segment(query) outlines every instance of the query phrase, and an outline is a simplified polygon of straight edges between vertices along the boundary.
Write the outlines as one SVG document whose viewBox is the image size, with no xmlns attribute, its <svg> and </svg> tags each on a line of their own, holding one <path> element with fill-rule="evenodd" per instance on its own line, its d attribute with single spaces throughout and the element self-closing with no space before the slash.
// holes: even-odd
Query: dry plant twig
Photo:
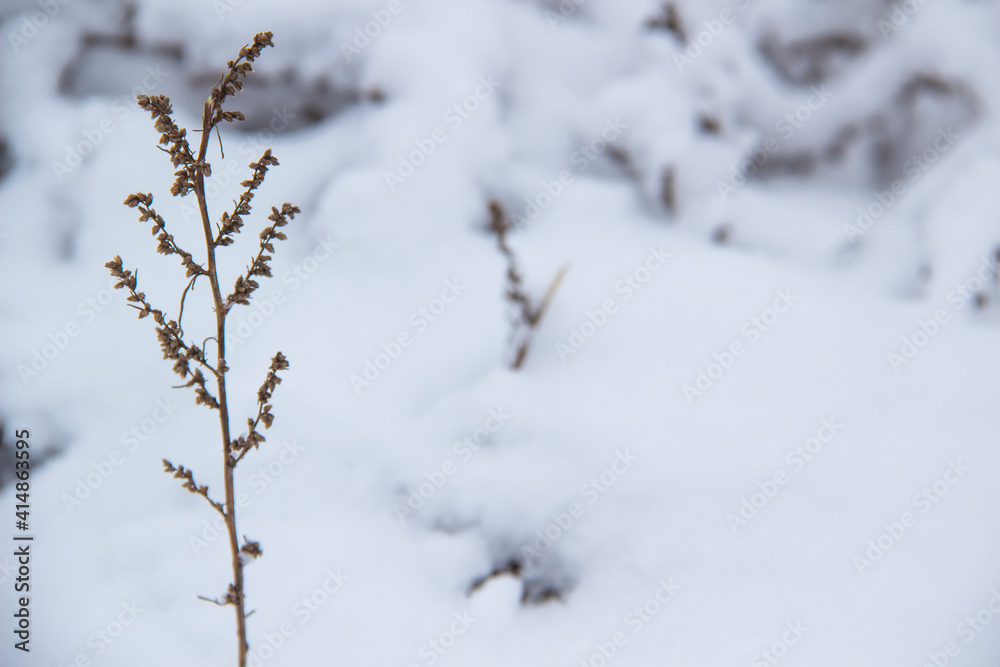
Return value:
<svg viewBox="0 0 1000 667">
<path fill-rule="evenodd" d="M 222 598 L 197 597 L 221 606 L 233 605 L 236 613 L 239 667 L 245 667 L 248 655 L 243 564 L 263 554 L 260 544 L 243 536 L 244 545 L 239 544 L 235 511 L 234 468 L 247 454 L 266 440 L 257 427 L 269 428 L 273 420 L 271 397 L 281 380 L 277 374 L 290 366 L 281 351 L 275 355 L 258 394 L 256 417 L 247 420 L 247 434 L 232 439 L 226 379 L 229 368 L 226 361 L 225 334 L 226 316 L 235 305 L 247 305 L 259 285 L 254 278 L 272 276 L 269 263 L 274 251 L 273 242 L 287 238 L 281 230 L 300 210 L 289 203 L 271 209 L 270 224 L 259 235 L 259 247 L 245 273 L 236 278 L 232 293 L 225 298 L 220 288 L 215 249 L 231 245 L 251 211 L 251 202 L 269 168 L 279 163 L 268 148 L 257 162 L 250 163 L 251 177 L 241 183 L 244 190 L 231 213 L 223 212 L 214 233 L 207 208 L 205 178 L 211 175 L 211 165 L 207 160 L 209 138 L 221 123 L 246 120 L 241 112 L 222 109 L 225 101 L 242 89 L 244 79 L 265 47 L 272 46 L 272 32 L 262 32 L 240 50 L 237 60 L 231 60 L 205 103 L 199 144 L 195 153 L 187 139 L 187 131 L 174 123 L 170 101 L 166 96 L 138 95 L 137 104 L 152 115 L 155 129 L 160 132 L 159 148 L 168 154 L 176 171 L 170 194 L 182 197 L 194 192 L 199 207 L 205 243 L 205 262 L 201 263 L 179 245 L 154 207 L 152 194 L 139 192 L 129 195 L 123 204 L 138 209 L 140 222 L 153 221 L 152 232 L 158 243 L 157 252 L 167 255 L 178 254 L 189 279 L 183 293 L 176 322 L 149 304 L 144 293 L 138 291 L 136 271 L 125 269 L 119 255 L 105 265 L 118 281 L 115 287 L 129 291 L 128 304 L 139 311 L 139 319 L 152 315 L 164 359 L 173 360 L 173 369 L 195 392 L 196 403 L 217 411 L 221 431 L 225 493 L 224 503 L 212 499 L 207 486 L 196 484 L 192 471 L 163 460 L 165 471 L 184 481 L 183 488 L 202 497 L 225 518 L 231 550 L 233 579 Z M 211 286 L 216 326 L 214 334 L 204 338 L 201 346 L 187 342 L 180 323 L 186 298 L 199 276 L 206 276 Z M 216 342 L 215 361 L 210 364 L 203 347 L 210 338 Z M 215 394 L 207 387 L 205 371 L 215 380 Z"/>
<path fill-rule="evenodd" d="M 523 287 L 523 279 L 517 266 L 516 257 L 507 242 L 507 235 L 513 225 L 499 201 L 493 200 L 489 202 L 490 222 L 490 229 L 496 236 L 499 249 L 507 261 L 507 288 L 505 295 L 514 312 L 511 336 L 512 347 L 515 351 L 510 367 L 515 370 L 521 368 L 526 358 L 534 331 L 539 325 L 568 269 L 565 265 L 557 273 L 540 304 L 536 306 Z"/>
</svg>

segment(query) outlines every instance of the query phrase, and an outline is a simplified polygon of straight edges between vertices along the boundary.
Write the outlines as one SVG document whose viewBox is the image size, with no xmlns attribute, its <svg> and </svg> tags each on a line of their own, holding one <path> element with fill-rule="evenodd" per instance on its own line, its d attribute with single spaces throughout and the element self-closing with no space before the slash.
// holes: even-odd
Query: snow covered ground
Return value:
<svg viewBox="0 0 1000 667">
<path fill-rule="evenodd" d="M 255 302 L 230 317 L 230 404 L 239 427 L 277 349 L 289 358 L 267 442 L 239 467 L 240 532 L 261 542 L 265 556 L 247 569 L 251 665 L 575 665 L 994 666 L 1000 658 L 1000 433 L 997 248 L 1000 243 L 1000 8 L 995 2 L 842 0 L 677 0 L 669 11 L 655 0 L 194 1 L 3 0 L 0 4 L 0 416 L 5 450 L 26 427 L 39 465 L 32 474 L 32 652 L 16 651 L 12 634 L 14 498 L 8 457 L 0 469 L 2 665 L 234 665 L 233 614 L 196 599 L 221 595 L 230 579 L 228 546 L 211 510 L 161 471 L 160 458 L 187 466 L 216 493 L 222 486 L 215 416 L 195 403 L 160 357 L 149 319 L 138 322 L 102 266 L 120 253 L 153 304 L 174 314 L 184 283 L 176 259 L 157 256 L 146 225 L 120 203 L 129 192 L 152 192 L 174 236 L 197 255 L 200 232 L 192 199 L 169 198 L 172 171 L 134 94 L 168 94 L 180 124 L 192 128 L 222 65 L 261 29 L 275 34 L 236 105 L 249 121 L 223 133 L 224 159 L 214 146 L 210 205 L 216 217 L 237 196 L 249 162 L 270 146 L 282 164 L 269 173 L 242 239 L 222 253 L 221 271 L 235 277 L 247 264 L 268 206 L 288 200 L 302 207 Z M 560 267 L 569 267 L 520 371 L 510 371 L 504 261 L 488 226 L 490 200 L 499 201 L 517 224 L 509 236 L 530 293 L 539 299 Z M 185 329 L 211 335 L 210 295 L 200 285 L 186 307 Z"/>
</svg>

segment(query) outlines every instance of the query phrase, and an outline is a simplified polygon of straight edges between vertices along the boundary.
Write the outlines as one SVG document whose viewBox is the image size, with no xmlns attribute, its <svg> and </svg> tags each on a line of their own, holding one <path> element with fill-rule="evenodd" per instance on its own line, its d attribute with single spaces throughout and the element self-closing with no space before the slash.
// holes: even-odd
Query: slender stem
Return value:
<svg viewBox="0 0 1000 667">
<path fill-rule="evenodd" d="M 258 414 L 256 418 L 248 428 L 248 433 L 253 433 L 260 422 L 261 416 L 262 416 L 265 404 L 260 402 L 258 405 Z M 245 448 L 238 455 L 234 457 L 231 465 L 234 468 L 245 455 L 250 451 L 250 447 Z"/>
<path fill-rule="evenodd" d="M 180 330 L 179 336 L 183 338 L 182 317 L 187 293 L 192 289 L 197 278 L 201 274 L 196 274 L 189 282 L 182 294 L 177 321 L 178 326 Z"/>
<path fill-rule="evenodd" d="M 568 266 L 562 266 L 559 270 L 553 281 L 550 285 L 541 303 L 535 313 L 533 319 L 533 323 L 536 327 L 540 323 L 564 277 L 568 269 Z"/>
<path fill-rule="evenodd" d="M 194 187 L 201 215 L 206 244 L 208 263 L 208 276 L 210 280 L 216 315 L 217 367 L 221 371 L 217 374 L 220 423 L 223 442 L 226 520 L 232 556 L 238 641 L 239 645 L 239 667 L 246 667 L 248 646 L 246 638 L 243 573 L 243 564 L 240 554 L 236 521 L 234 485 L 234 469 L 231 463 L 231 444 L 225 377 L 225 319 L 227 310 L 220 290 L 215 255 L 215 244 L 208 212 L 203 172 L 199 171 Z M 201 138 L 197 159 L 200 164 L 204 162 L 211 133 L 214 110 L 210 102 L 206 101 Z"/>
</svg>

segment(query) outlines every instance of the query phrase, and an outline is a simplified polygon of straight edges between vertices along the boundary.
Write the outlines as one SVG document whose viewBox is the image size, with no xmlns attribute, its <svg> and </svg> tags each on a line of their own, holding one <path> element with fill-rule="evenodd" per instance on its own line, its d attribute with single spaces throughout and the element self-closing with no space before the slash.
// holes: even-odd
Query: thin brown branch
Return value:
<svg viewBox="0 0 1000 667">
<path fill-rule="evenodd" d="M 201 600 L 215 604 L 219 606 L 225 606 L 229 604 L 228 602 L 221 601 L 216 598 L 214 599 L 199 595 L 196 597 Z"/>
<path fill-rule="evenodd" d="M 188 283 L 183 292 L 182 295 L 179 308 L 179 314 L 177 319 L 178 325 L 181 329 L 181 334 L 183 337 L 182 319 L 186 296 L 191 289 L 193 289 L 194 284 L 198 277 L 196 274 Z"/>
<path fill-rule="evenodd" d="M 164 471 L 168 473 L 172 473 L 173 477 L 184 480 L 182 487 L 194 494 L 199 495 L 206 499 L 212 507 L 216 509 L 223 517 L 228 519 L 226 509 L 222 504 L 212 500 L 208 492 L 208 486 L 198 486 L 194 480 L 192 471 L 181 465 L 176 467 L 166 459 L 163 459 Z"/>
<path fill-rule="evenodd" d="M 259 239 L 259 250 L 244 275 L 238 277 L 235 283 L 233 293 L 226 298 L 225 306 L 227 310 L 235 304 L 249 305 L 250 296 L 259 286 L 253 277 L 272 277 L 269 261 L 273 257 L 267 253 L 274 253 L 274 247 L 272 241 L 283 240 L 287 238 L 280 228 L 286 226 L 289 220 L 294 218 L 300 211 L 298 207 L 285 202 L 280 210 L 272 206 L 272 213 L 267 217 L 273 223 L 260 232 Z"/>
<path fill-rule="evenodd" d="M 184 342 L 180 325 L 164 316 L 163 312 L 152 307 L 145 298 L 145 293 L 137 291 L 137 273 L 123 268 L 123 262 L 119 255 L 105 265 L 113 277 L 118 279 L 115 289 L 126 289 L 130 292 L 127 300 L 131 306 L 139 310 L 138 319 L 151 315 L 156 323 L 156 332 L 165 359 L 176 361 L 173 370 L 184 379 L 192 373 L 189 362 L 193 359 L 214 375 L 218 375 L 217 370 L 208 363 L 201 349 L 195 345 L 189 345 Z M 141 308 L 135 304 L 140 304 Z"/>
<path fill-rule="evenodd" d="M 128 196 L 123 203 L 131 208 L 138 207 L 140 214 L 139 219 L 141 223 L 152 218 L 154 222 L 151 233 L 159 241 L 157 252 L 164 255 L 178 254 L 181 258 L 188 277 L 200 275 L 205 273 L 204 268 L 193 260 L 192 255 L 179 247 L 176 243 L 173 236 L 166 231 L 165 221 L 152 207 L 153 195 L 146 193 L 135 193 Z"/>
<path fill-rule="evenodd" d="M 555 277 L 540 304 L 536 306 L 524 288 L 523 281 L 514 253 L 508 243 L 508 232 L 512 229 L 513 225 L 500 203 L 494 200 L 489 203 L 490 221 L 490 229 L 496 234 L 498 249 L 507 261 L 507 288 L 504 294 L 515 314 L 510 335 L 511 346 L 516 350 L 511 363 L 511 368 L 516 370 L 522 366 L 528 352 L 534 331 L 539 325 L 568 268 L 563 266 Z"/>
<path fill-rule="evenodd" d="M 256 428 L 263 422 L 265 430 L 270 428 L 274 418 L 271 412 L 272 406 L 269 401 L 277 385 L 281 383 L 281 379 L 276 372 L 288 369 L 289 363 L 282 353 L 278 352 L 272 360 L 266 379 L 258 391 L 258 412 L 255 418 L 247 420 L 248 427 L 247 436 L 241 436 L 231 443 L 230 467 L 234 468 L 250 450 L 258 448 L 260 443 L 264 442 L 265 438 Z M 238 453 L 233 455 L 233 451 Z"/>
<path fill-rule="evenodd" d="M 568 270 L 568 266 L 564 266 L 560 268 L 549 287 L 542 301 L 535 312 L 532 324 L 536 327 L 539 325 L 553 298 Z"/>
<path fill-rule="evenodd" d="M 271 149 L 266 149 L 259 161 L 250 163 L 250 168 L 254 169 L 252 177 L 240 183 L 245 189 L 235 204 L 232 214 L 225 211 L 222 215 L 219 231 L 214 241 L 215 246 L 225 246 L 233 243 L 233 235 L 239 232 L 243 225 L 243 217 L 250 214 L 252 208 L 251 203 L 256 190 L 263 182 L 269 166 L 278 166 L 278 160 L 272 156 Z"/>
</svg>

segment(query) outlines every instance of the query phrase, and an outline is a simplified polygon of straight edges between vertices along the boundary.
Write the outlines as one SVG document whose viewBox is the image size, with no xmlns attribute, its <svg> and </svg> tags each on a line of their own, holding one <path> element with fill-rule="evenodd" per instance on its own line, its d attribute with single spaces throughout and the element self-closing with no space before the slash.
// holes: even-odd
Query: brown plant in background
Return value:
<svg viewBox="0 0 1000 667">
<path fill-rule="evenodd" d="M 211 166 L 206 158 L 210 135 L 221 123 L 246 120 L 241 112 L 223 110 L 223 103 L 243 88 L 242 80 L 253 69 L 251 64 L 266 46 L 272 46 L 272 32 L 257 33 L 250 45 L 243 46 L 236 60 L 227 62 L 227 71 L 223 73 L 204 105 L 200 142 L 195 153 L 187 140 L 187 131 L 174 123 L 170 101 L 166 96 L 137 96 L 138 105 L 150 113 L 160 134 L 159 143 L 177 169 L 170 194 L 181 197 L 193 193 L 197 199 L 204 233 L 206 263 L 201 263 L 179 246 L 160 215 L 153 208 L 153 195 L 145 193 L 130 194 L 123 204 L 138 209 L 140 222 L 152 221 L 159 254 L 179 255 L 189 281 L 182 294 L 176 321 L 149 304 L 144 293 L 138 290 L 136 273 L 124 268 L 120 256 L 105 265 L 117 280 L 116 289 L 127 289 L 129 305 L 138 310 L 140 319 L 152 315 L 164 359 L 174 361 L 173 370 L 194 390 L 197 403 L 217 412 L 221 431 L 225 493 L 224 503 L 212 499 L 207 486 L 196 484 L 192 470 L 163 461 L 166 472 L 183 481 L 183 488 L 202 497 L 225 519 L 231 549 L 233 578 L 222 599 L 199 597 L 221 606 L 232 605 L 236 613 L 239 667 L 246 666 L 247 654 L 245 596 L 243 568 L 246 561 L 263 555 L 259 544 L 244 537 L 244 545 L 239 544 L 235 511 L 234 468 L 251 449 L 257 449 L 265 439 L 257 427 L 269 428 L 273 420 L 271 397 L 280 379 L 277 373 L 290 367 L 281 351 L 274 356 L 264 382 L 258 391 L 256 416 L 247 420 L 247 433 L 232 439 L 226 385 L 225 323 L 227 315 L 235 305 L 247 305 L 258 284 L 255 278 L 272 276 L 268 263 L 274 251 L 273 242 L 286 239 L 282 230 L 300 209 L 286 202 L 280 209 L 272 207 L 268 226 L 259 235 L 259 249 L 245 273 L 236 278 L 232 293 L 224 297 L 219 284 L 215 250 L 233 243 L 251 209 L 251 202 L 269 167 L 279 165 L 268 148 L 257 162 L 251 163 L 252 176 L 240 184 L 245 189 L 231 212 L 223 212 L 214 232 L 207 207 L 205 178 L 211 175 Z M 185 298 L 202 275 L 210 282 L 215 314 L 215 335 L 204 340 L 215 340 L 215 363 L 201 346 L 187 341 L 181 324 Z M 215 394 L 206 381 L 215 380 Z"/>
<path fill-rule="evenodd" d="M 676 168 L 672 165 L 666 165 L 661 172 L 660 187 L 660 201 L 667 213 L 671 216 L 676 216 L 678 206 L 677 199 Z"/>
<path fill-rule="evenodd" d="M 566 272 L 566 267 L 561 268 L 553 280 L 541 302 L 536 306 L 524 289 L 522 277 L 517 267 L 516 259 L 507 242 L 507 234 L 513 225 L 500 203 L 493 199 L 489 202 L 490 228 L 496 235 L 499 249 L 507 261 L 507 288 L 505 295 L 514 312 L 511 339 L 514 353 L 511 365 L 512 369 L 520 369 L 526 357 L 534 331 L 538 326 Z"/>
<path fill-rule="evenodd" d="M 674 2 L 663 2 L 660 13 L 646 20 L 646 27 L 651 30 L 664 30 L 671 33 L 684 45 L 689 41 L 678 10 Z"/>
</svg>

